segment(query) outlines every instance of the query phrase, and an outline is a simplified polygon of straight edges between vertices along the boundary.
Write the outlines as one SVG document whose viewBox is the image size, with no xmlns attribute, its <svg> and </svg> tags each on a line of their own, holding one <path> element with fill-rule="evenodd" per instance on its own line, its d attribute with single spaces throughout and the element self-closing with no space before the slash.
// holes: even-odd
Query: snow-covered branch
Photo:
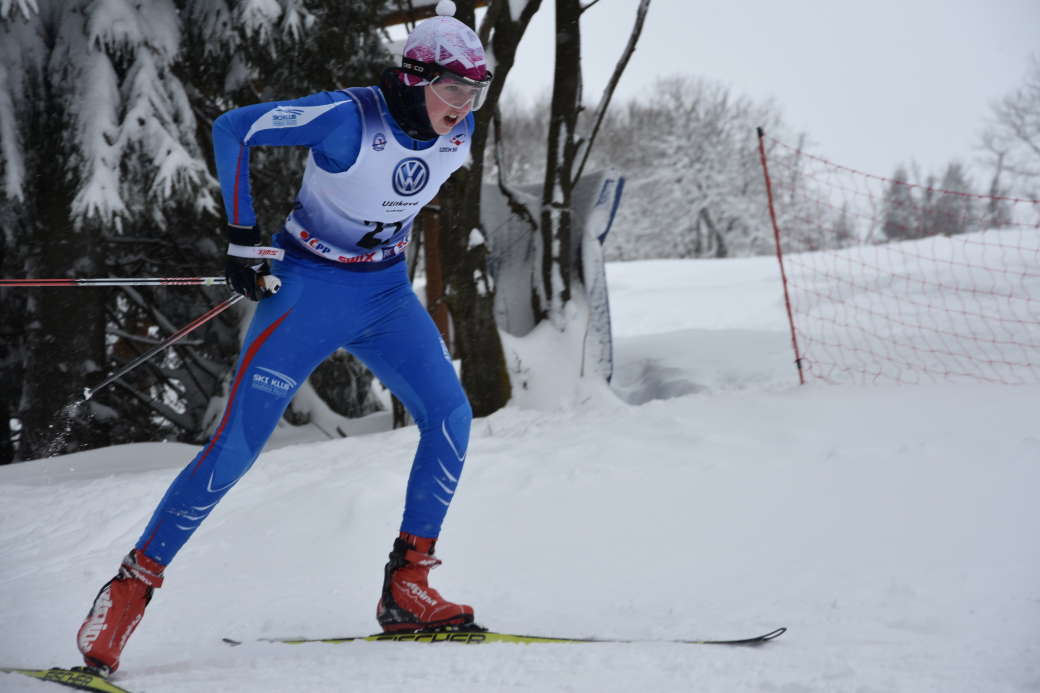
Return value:
<svg viewBox="0 0 1040 693">
<path fill-rule="evenodd" d="M 0 0 L 0 20 L 6 20 L 11 16 L 12 10 L 16 8 L 22 14 L 25 19 L 29 19 L 33 15 L 38 13 L 38 6 L 36 0 Z"/>
<path fill-rule="evenodd" d="M 605 115 L 615 89 L 637 45 L 651 0 L 641 0 L 629 40 L 604 91 L 598 106 L 593 114 L 587 133 L 582 139 L 575 159 L 578 163 L 577 168 L 573 176 L 574 181 L 580 179 L 594 142 Z M 590 5 L 599 0 L 594 0 Z"/>
<path fill-rule="evenodd" d="M 495 159 L 498 176 L 498 185 L 500 190 L 506 198 L 513 213 L 524 220 L 531 226 L 532 232 L 537 232 L 538 222 L 535 217 L 521 200 L 513 187 L 507 184 L 506 177 L 506 168 L 502 137 L 501 114 L 497 104 L 492 119 L 495 135 Z"/>
</svg>

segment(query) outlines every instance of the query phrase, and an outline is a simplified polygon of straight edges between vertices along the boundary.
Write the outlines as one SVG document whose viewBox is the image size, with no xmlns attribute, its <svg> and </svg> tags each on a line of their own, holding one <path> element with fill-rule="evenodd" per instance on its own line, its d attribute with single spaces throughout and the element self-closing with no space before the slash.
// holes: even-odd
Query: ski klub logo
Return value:
<svg viewBox="0 0 1040 693">
<path fill-rule="evenodd" d="M 301 109 L 295 109 L 279 107 L 271 112 L 272 124 L 273 127 L 292 127 L 297 125 L 297 119 L 304 111 Z"/>
<path fill-rule="evenodd" d="M 387 140 L 385 134 L 381 132 L 375 133 L 372 143 L 372 147 L 374 151 L 382 151 L 386 148 Z"/>
<path fill-rule="evenodd" d="M 280 398 L 286 398 L 288 394 L 297 384 L 295 380 L 283 374 L 268 368 L 261 367 L 257 367 L 257 372 L 253 374 L 251 384 L 252 388 L 274 395 Z"/>
<path fill-rule="evenodd" d="M 427 185 L 429 178 L 429 170 L 427 164 L 419 158 L 409 158 L 400 162 L 394 170 L 392 178 L 393 187 L 396 193 L 402 196 L 412 196 L 422 191 Z"/>
</svg>

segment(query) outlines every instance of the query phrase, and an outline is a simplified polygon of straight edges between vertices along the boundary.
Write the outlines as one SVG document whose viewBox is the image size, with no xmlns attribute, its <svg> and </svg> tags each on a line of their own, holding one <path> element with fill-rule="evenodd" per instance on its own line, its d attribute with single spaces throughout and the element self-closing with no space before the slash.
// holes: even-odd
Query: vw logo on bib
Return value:
<svg viewBox="0 0 1040 693">
<path fill-rule="evenodd" d="M 393 175 L 393 188 L 401 196 L 411 196 L 417 194 L 426 186 L 429 178 L 429 170 L 427 164 L 419 158 L 409 158 L 400 162 L 395 169 Z"/>
</svg>

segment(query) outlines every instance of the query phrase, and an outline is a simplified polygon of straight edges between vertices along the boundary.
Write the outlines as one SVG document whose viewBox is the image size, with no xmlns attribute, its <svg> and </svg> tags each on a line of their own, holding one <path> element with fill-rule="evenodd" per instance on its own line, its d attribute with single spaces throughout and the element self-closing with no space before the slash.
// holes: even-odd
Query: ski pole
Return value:
<svg viewBox="0 0 1040 693">
<path fill-rule="evenodd" d="M 84 388 L 82 403 L 86 402 L 98 391 L 105 387 L 150 358 L 182 338 L 244 297 L 240 294 L 235 294 L 205 314 L 155 346 L 151 349 L 120 369 L 92 388 Z"/>
<path fill-rule="evenodd" d="M 225 301 L 163 341 L 92 388 L 84 388 L 83 398 L 82 402 L 86 402 L 98 391 L 158 353 L 182 338 L 244 297 L 236 293 Z M 282 283 L 278 277 L 271 275 L 257 276 L 257 286 L 266 294 L 273 294 L 278 292 Z M 224 282 L 224 278 L 219 278 L 220 283 Z"/>
<path fill-rule="evenodd" d="M 225 277 L 164 277 L 160 278 L 69 278 L 43 279 L 0 279 L 0 287 L 53 287 L 76 286 L 150 286 L 197 285 L 208 286 L 225 284 Z"/>
</svg>

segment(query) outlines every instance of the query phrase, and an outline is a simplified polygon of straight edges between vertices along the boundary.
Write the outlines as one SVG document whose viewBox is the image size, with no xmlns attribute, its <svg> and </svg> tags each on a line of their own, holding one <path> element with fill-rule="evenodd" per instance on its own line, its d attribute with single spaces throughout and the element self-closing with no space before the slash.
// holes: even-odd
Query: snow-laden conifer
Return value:
<svg viewBox="0 0 1040 693">
<path fill-rule="evenodd" d="M 0 0 L 0 272 L 4 276 L 194 276 L 219 272 L 224 216 L 212 167 L 210 130 L 213 120 L 229 108 L 372 81 L 383 61 L 375 31 L 381 0 L 306 2 L 299 0 L 150 0 Z M 0 342 L 0 378 L 19 384 L 0 395 L 0 419 L 21 421 L 20 450 L 0 447 L 0 462 L 117 442 L 165 438 L 199 441 L 206 435 L 206 413 L 220 397 L 238 349 L 237 318 L 223 315 L 165 358 L 136 371 L 75 415 L 57 439 L 49 428 L 56 412 L 76 392 L 205 311 L 226 294 L 220 289 L 95 290 L 3 296 Z M 252 168 L 266 234 L 273 232 L 292 204 L 299 155 L 291 151 L 256 157 Z"/>
</svg>

